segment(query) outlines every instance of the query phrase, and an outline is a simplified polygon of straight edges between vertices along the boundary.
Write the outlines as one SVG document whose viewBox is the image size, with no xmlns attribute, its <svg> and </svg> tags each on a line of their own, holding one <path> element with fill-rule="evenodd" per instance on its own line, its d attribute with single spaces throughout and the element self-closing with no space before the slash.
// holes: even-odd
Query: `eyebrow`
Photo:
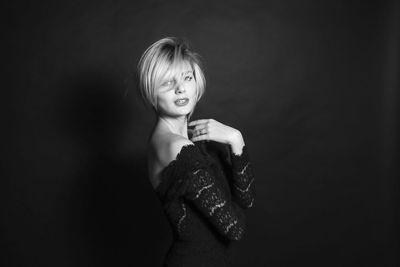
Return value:
<svg viewBox="0 0 400 267">
<path fill-rule="evenodd" d="M 187 71 L 182 73 L 181 75 L 187 74 L 188 73 L 193 73 L 193 70 L 189 70 Z"/>
<path fill-rule="evenodd" d="M 173 75 L 170 73 L 164 77 L 163 80 L 167 80 L 171 79 L 174 75 Z M 194 71 L 192 70 L 188 70 L 183 72 L 182 71 L 181 76 L 182 76 L 188 73 L 192 73 L 193 75 Z"/>
</svg>

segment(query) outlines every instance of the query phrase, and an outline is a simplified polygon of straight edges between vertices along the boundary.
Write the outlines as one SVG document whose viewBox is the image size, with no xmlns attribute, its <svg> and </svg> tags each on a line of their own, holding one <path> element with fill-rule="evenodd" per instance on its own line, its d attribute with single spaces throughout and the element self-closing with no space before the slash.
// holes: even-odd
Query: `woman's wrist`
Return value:
<svg viewBox="0 0 400 267">
<path fill-rule="evenodd" d="M 236 155 L 241 155 L 243 150 L 244 145 L 245 145 L 243 137 L 240 131 L 236 131 L 229 140 L 228 144 L 230 145 L 232 152 Z"/>
</svg>

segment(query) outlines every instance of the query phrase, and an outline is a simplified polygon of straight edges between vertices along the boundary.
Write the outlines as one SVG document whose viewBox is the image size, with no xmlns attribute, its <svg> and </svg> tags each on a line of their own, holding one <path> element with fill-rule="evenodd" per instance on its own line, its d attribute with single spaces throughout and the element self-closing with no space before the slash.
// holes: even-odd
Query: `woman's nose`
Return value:
<svg viewBox="0 0 400 267">
<path fill-rule="evenodd" d="M 180 84 L 177 84 L 176 89 L 176 93 L 180 93 L 185 92 L 185 89 L 182 83 L 178 83 Z"/>
</svg>

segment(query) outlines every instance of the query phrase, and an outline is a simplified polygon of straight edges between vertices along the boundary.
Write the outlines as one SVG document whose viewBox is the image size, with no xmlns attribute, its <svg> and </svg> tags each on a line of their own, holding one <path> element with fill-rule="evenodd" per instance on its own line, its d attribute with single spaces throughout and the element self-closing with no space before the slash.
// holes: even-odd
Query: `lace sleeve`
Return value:
<svg viewBox="0 0 400 267">
<path fill-rule="evenodd" d="M 222 189 L 218 186 L 214 176 L 205 168 L 199 168 L 190 171 L 187 176 L 187 185 L 184 197 L 191 202 L 205 215 L 220 234 L 231 240 L 240 240 L 243 234 L 245 227 L 245 216 L 240 208 L 228 198 Z"/>
<path fill-rule="evenodd" d="M 244 146 L 241 155 L 237 155 L 230 151 L 231 156 L 232 170 L 232 184 L 231 188 L 233 200 L 239 204 L 243 208 L 249 208 L 253 206 L 255 195 L 254 180 L 254 176 L 248 153 L 246 146 Z"/>
</svg>

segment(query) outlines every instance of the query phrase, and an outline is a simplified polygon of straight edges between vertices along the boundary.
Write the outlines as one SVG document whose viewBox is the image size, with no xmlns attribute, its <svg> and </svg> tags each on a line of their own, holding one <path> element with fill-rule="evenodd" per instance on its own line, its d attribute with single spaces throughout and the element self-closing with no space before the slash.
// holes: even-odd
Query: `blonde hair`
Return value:
<svg viewBox="0 0 400 267">
<path fill-rule="evenodd" d="M 204 94 L 206 82 L 203 71 L 201 66 L 200 55 L 190 50 L 188 44 L 184 39 L 173 37 L 166 37 L 154 43 L 146 49 L 140 59 L 137 67 L 137 71 L 139 78 L 139 88 L 141 96 L 146 105 L 151 106 L 158 115 L 157 97 L 155 91 L 160 85 L 162 79 L 168 70 L 174 67 L 188 62 L 192 68 L 196 84 L 196 104 Z M 194 110 L 194 108 L 187 117 L 190 118 Z"/>
</svg>

